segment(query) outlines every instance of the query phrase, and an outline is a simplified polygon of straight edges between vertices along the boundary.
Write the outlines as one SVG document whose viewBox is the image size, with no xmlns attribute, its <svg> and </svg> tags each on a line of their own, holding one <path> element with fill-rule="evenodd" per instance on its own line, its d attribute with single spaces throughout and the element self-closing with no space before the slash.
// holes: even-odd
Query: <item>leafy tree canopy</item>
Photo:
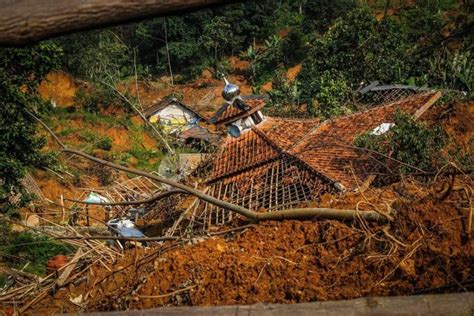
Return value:
<svg viewBox="0 0 474 316">
<path fill-rule="evenodd" d="M 4 203 L 10 193 L 19 191 L 19 181 L 30 167 L 48 165 L 49 157 L 38 152 L 45 143 L 44 139 L 35 137 L 35 123 L 25 110 L 44 111 L 45 105 L 35 95 L 35 89 L 38 84 L 50 70 L 58 66 L 60 62 L 61 50 L 58 46 L 51 42 L 44 42 L 35 46 L 26 48 L 0 48 L 0 148 L 3 148 L 0 152 L 0 198 Z"/>
</svg>

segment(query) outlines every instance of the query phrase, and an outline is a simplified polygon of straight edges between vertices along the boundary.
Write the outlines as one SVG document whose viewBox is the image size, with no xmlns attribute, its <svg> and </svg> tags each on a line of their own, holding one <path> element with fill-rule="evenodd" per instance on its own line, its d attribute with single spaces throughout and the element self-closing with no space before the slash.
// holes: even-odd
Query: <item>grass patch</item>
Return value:
<svg viewBox="0 0 474 316">
<path fill-rule="evenodd" d="M 7 283 L 7 276 L 2 274 L 0 274 L 0 288 L 3 288 Z"/>
<path fill-rule="evenodd" d="M 163 155 L 160 151 L 147 149 L 139 147 L 134 145 L 129 152 L 131 156 L 135 157 L 137 160 L 136 164 L 136 168 L 147 171 L 157 171 Z"/>
<path fill-rule="evenodd" d="M 90 150 L 94 148 L 105 150 L 107 151 L 112 149 L 112 138 L 108 136 L 104 136 L 92 131 L 86 130 L 87 131 L 82 131 L 79 135 L 80 140 L 85 142 L 87 144 L 85 149 L 84 147 L 84 150 L 92 151 Z"/>
<path fill-rule="evenodd" d="M 44 236 L 40 236 L 25 232 L 26 233 L 21 233 L 13 237 L 9 244 L 4 248 L 4 252 L 13 258 L 8 263 L 17 268 L 22 268 L 26 263 L 30 262 L 24 271 L 42 276 L 46 274 L 46 262 L 52 257 L 58 255 L 67 255 L 73 252 L 74 248 L 72 246 L 56 241 Z"/>
</svg>

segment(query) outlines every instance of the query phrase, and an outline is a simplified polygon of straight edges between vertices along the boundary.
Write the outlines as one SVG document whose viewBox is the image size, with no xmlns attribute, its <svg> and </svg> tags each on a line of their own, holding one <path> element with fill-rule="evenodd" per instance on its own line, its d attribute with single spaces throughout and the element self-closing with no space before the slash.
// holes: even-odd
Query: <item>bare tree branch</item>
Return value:
<svg viewBox="0 0 474 316">
<path fill-rule="evenodd" d="M 271 220 L 275 221 L 295 219 L 310 219 L 315 218 L 324 219 L 347 220 L 351 221 L 360 217 L 371 222 L 385 223 L 389 220 L 384 216 L 375 211 L 366 211 L 360 212 L 356 210 L 347 210 L 324 208 L 308 208 L 290 209 L 273 212 L 261 213 L 255 212 L 243 207 L 221 200 L 181 183 L 140 170 L 127 167 L 95 157 L 76 149 L 67 148 L 47 125 L 31 113 L 27 112 L 43 125 L 47 130 L 63 148 L 61 152 L 70 153 L 82 157 L 95 162 L 118 170 L 145 177 L 171 186 L 184 191 L 204 201 L 216 206 L 241 215 L 255 221 L 260 221 Z"/>
<path fill-rule="evenodd" d="M 174 189 L 176 190 L 171 190 L 163 192 L 160 193 L 147 199 L 141 200 L 128 201 L 120 202 L 89 202 L 78 200 L 66 198 L 63 199 L 65 200 L 77 203 L 91 205 L 107 206 L 130 205 L 135 205 L 148 204 L 157 201 L 175 194 L 188 194 L 187 192 L 179 189 Z"/>
</svg>

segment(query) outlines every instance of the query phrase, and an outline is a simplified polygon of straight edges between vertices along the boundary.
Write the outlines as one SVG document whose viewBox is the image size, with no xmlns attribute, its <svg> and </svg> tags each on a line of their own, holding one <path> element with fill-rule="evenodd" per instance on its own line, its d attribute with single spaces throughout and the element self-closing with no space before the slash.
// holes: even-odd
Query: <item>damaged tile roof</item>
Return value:
<svg viewBox="0 0 474 316">
<path fill-rule="evenodd" d="M 226 124 L 239 119 L 245 116 L 247 116 L 261 109 L 265 106 L 266 102 L 263 98 L 255 98 L 251 99 L 244 99 L 245 104 L 251 108 L 247 110 L 240 109 L 234 106 L 228 106 L 226 110 L 217 117 L 215 123 L 217 125 L 221 125 Z"/>
<path fill-rule="evenodd" d="M 338 182 L 348 189 L 355 189 L 365 181 L 374 161 L 369 159 L 368 155 L 354 147 L 353 142 L 357 135 L 369 130 L 373 129 L 383 123 L 392 122 L 395 113 L 398 109 L 419 117 L 423 113 L 418 110 L 425 110 L 440 97 L 440 93 L 430 92 L 416 95 L 388 105 L 377 107 L 350 115 L 325 121 L 290 150 L 289 154 L 295 156 L 315 170 L 334 182 Z"/>
<path fill-rule="evenodd" d="M 242 134 L 241 137 L 236 138 L 232 137 L 227 137 L 224 141 L 216 159 L 214 163 L 214 167 L 211 179 L 214 180 L 251 169 L 258 166 L 275 159 L 279 157 L 282 152 L 290 148 L 292 144 L 306 134 L 313 127 L 320 121 L 316 119 L 307 120 L 285 119 L 267 117 L 263 122 Z M 291 130 L 290 134 L 287 130 Z"/>
<path fill-rule="evenodd" d="M 249 172 L 259 172 L 259 167 L 269 162 L 279 159 L 284 155 L 292 157 L 301 162 L 330 183 L 339 183 L 345 188 L 351 190 L 355 189 L 364 182 L 373 163 L 366 154 L 354 147 L 353 142 L 356 136 L 381 124 L 391 122 L 397 109 L 413 114 L 417 118 L 422 114 L 441 96 L 441 92 L 425 92 L 393 103 L 345 116 L 321 122 L 316 119 L 308 120 L 299 120 L 267 117 L 264 122 L 243 133 L 239 138 L 227 137 L 224 142 L 215 160 L 210 182 L 243 174 L 250 176 Z"/>
<path fill-rule="evenodd" d="M 252 129 L 242 134 L 240 138 L 227 137 L 222 146 L 214 163 L 211 179 L 214 180 L 232 175 L 255 167 L 278 157 L 280 153 L 278 149 Z"/>
</svg>

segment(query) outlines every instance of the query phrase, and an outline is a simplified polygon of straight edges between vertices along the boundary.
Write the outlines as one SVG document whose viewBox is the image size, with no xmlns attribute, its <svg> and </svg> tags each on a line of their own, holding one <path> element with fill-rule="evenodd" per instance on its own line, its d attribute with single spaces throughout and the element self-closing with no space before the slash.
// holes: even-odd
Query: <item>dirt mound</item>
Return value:
<svg viewBox="0 0 474 316">
<path fill-rule="evenodd" d="M 228 238 L 214 237 L 186 246 L 167 244 L 147 252 L 130 250 L 123 260 L 110 267 L 114 273 L 99 265 L 89 273 L 87 283 L 61 290 L 38 305 L 34 312 L 72 312 L 79 308 L 68 300 L 83 294 L 87 298 L 86 311 L 136 309 L 175 305 L 206 305 L 251 304 L 259 302 L 288 303 L 345 299 L 377 295 L 405 295 L 425 292 L 452 291 L 472 287 L 474 244 L 467 231 L 469 211 L 460 192 L 454 191 L 447 200 L 440 201 L 427 191 L 423 191 L 424 197 L 410 203 L 400 195 L 391 190 L 386 196 L 396 197 L 392 207 L 396 210 L 392 227 L 381 227 L 361 222 L 349 225 L 335 221 L 290 221 L 259 224 Z M 359 193 L 359 202 L 371 203 L 371 199 L 381 195 L 382 191 L 374 190 L 365 193 L 365 200 Z M 349 195 L 346 203 L 354 205 L 355 195 Z M 345 201 L 343 196 L 333 200 Z"/>
<path fill-rule="evenodd" d="M 42 99 L 54 102 L 58 107 L 69 106 L 73 104 L 74 98 L 75 93 L 77 88 L 73 78 L 69 74 L 59 71 L 49 73 L 46 77 L 40 84 L 38 88 L 38 92 Z"/>
</svg>

